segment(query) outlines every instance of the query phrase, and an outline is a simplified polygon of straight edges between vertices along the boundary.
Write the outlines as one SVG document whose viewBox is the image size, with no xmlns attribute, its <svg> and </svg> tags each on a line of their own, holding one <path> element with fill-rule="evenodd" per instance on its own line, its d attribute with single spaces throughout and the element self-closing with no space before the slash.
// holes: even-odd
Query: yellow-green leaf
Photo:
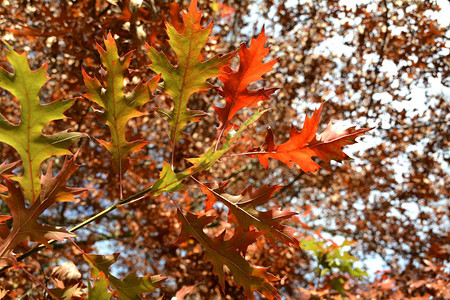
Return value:
<svg viewBox="0 0 450 300">
<path fill-rule="evenodd" d="M 170 165 L 164 161 L 162 170 L 160 173 L 160 177 L 153 186 L 151 191 L 154 196 L 159 195 L 165 192 L 172 192 L 186 188 L 181 182 L 189 176 L 189 172 L 184 172 L 176 173 L 172 170 Z"/>
<path fill-rule="evenodd" d="M 202 117 L 206 115 L 203 111 L 194 111 L 187 109 L 187 105 L 190 95 L 196 92 L 208 89 L 212 86 L 206 80 L 210 78 L 218 76 L 222 67 L 226 66 L 235 53 L 233 52 L 223 56 L 217 55 L 206 61 L 201 61 L 201 50 L 207 41 L 212 29 L 212 23 L 202 29 L 201 20 L 201 12 L 197 10 L 197 0 L 192 0 L 188 13 L 183 13 L 183 20 L 184 28 L 179 32 L 175 27 L 166 22 L 167 33 L 169 37 L 169 43 L 178 58 L 178 63 L 175 67 L 163 53 L 148 45 L 147 44 L 148 55 L 152 62 L 149 66 L 152 70 L 161 75 L 164 80 L 165 86 L 165 92 L 173 98 L 174 105 L 172 110 L 162 109 L 156 110 L 170 123 L 170 136 L 173 144 L 179 141 L 183 136 L 182 130 L 188 123 L 197 121 Z"/>
<path fill-rule="evenodd" d="M 112 294 L 108 292 L 107 287 L 108 289 L 108 282 L 106 277 L 104 273 L 100 271 L 98 279 L 95 282 L 93 287 L 90 286 L 90 282 L 88 279 L 88 294 L 86 300 L 108 300 L 111 298 Z"/>
<path fill-rule="evenodd" d="M 140 299 L 140 294 L 154 292 L 156 288 L 160 287 L 161 283 L 167 278 L 159 275 L 152 276 L 148 274 L 142 277 L 138 277 L 135 272 L 129 273 L 124 279 L 120 279 L 112 275 L 109 271 L 110 266 L 116 262 L 119 255 L 119 253 L 115 253 L 112 255 L 101 255 L 89 254 L 83 255 L 84 259 L 92 266 L 91 275 L 92 278 L 100 278 L 101 281 L 103 276 L 106 278 L 108 285 L 112 287 L 120 300 L 124 299 L 128 300 L 135 299 Z"/>
<path fill-rule="evenodd" d="M 129 142 L 126 139 L 126 126 L 128 121 L 132 118 L 138 117 L 144 115 L 138 109 L 150 100 L 152 92 L 156 89 L 160 77 L 156 76 L 147 82 L 140 84 L 129 94 L 124 94 L 124 74 L 128 69 L 131 59 L 132 52 L 129 52 L 122 57 L 119 57 L 117 46 L 111 34 L 108 34 L 107 39 L 104 41 L 106 50 L 97 44 L 97 48 L 100 54 L 101 60 L 103 65 L 106 69 L 105 81 L 103 85 L 95 78 L 91 78 L 83 70 L 83 74 L 88 91 L 84 96 L 102 107 L 104 111 L 97 111 L 97 115 L 102 123 L 104 123 L 110 128 L 111 136 L 111 142 L 98 140 L 111 154 L 113 162 L 113 169 L 121 175 L 125 173 L 129 166 L 129 156 L 133 153 L 138 151 L 148 143 L 140 140 Z"/>
<path fill-rule="evenodd" d="M 63 112 L 67 110 L 73 103 L 73 101 L 56 101 L 43 105 L 40 100 L 39 91 L 49 78 L 46 75 L 47 67 L 46 63 L 39 69 L 32 71 L 29 66 L 27 59 L 26 53 L 19 54 L 12 50 L 11 46 L 5 43 L 7 47 L 6 56 L 14 69 L 14 73 L 10 73 L 4 69 L 0 67 L 0 88 L 7 90 L 15 97 L 19 100 L 21 108 L 21 117 L 18 125 L 10 123 L 4 116 L 0 114 L 0 141 L 9 145 L 15 149 L 21 156 L 23 163 L 24 173 L 22 177 L 14 178 L 19 181 L 25 192 L 26 197 L 33 205 L 39 194 L 40 188 L 39 173 L 41 163 L 48 158 L 55 155 L 70 155 L 71 153 L 67 148 L 81 137 L 81 133 L 63 131 L 52 135 L 46 135 L 42 134 L 43 128 L 51 121 L 64 118 Z"/>
</svg>

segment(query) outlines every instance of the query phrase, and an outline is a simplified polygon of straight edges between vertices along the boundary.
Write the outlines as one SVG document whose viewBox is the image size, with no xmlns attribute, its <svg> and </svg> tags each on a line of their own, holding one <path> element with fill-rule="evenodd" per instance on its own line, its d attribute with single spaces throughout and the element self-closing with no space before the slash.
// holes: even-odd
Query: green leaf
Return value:
<svg viewBox="0 0 450 300">
<path fill-rule="evenodd" d="M 191 158 L 187 159 L 189 162 L 193 164 L 193 173 L 196 173 L 203 170 L 209 170 L 214 163 L 227 151 L 225 150 L 221 150 L 215 151 L 214 148 L 215 145 L 212 145 L 207 151 L 198 157 L 196 158 Z"/>
<path fill-rule="evenodd" d="M 83 255 L 84 259 L 94 268 L 91 271 L 91 277 L 94 278 L 99 277 L 102 271 L 105 275 L 109 274 L 109 270 L 110 266 L 116 262 L 118 257 L 121 254 L 117 253 L 115 253 L 111 255 L 99 255 L 91 254 Z"/>
<path fill-rule="evenodd" d="M 111 298 L 112 294 L 108 292 L 108 282 L 106 277 L 104 273 L 100 271 L 98 278 L 95 282 L 94 287 L 91 287 L 89 279 L 88 282 L 88 294 L 86 300 L 108 300 Z"/>
<path fill-rule="evenodd" d="M 203 154 L 197 158 L 186 159 L 194 165 L 188 168 L 183 171 L 176 173 L 173 171 L 169 163 L 165 162 L 163 164 L 163 168 L 160 173 L 160 177 L 154 184 L 150 192 L 155 196 L 162 194 L 164 192 L 173 192 L 187 188 L 182 183 L 185 179 L 195 174 L 204 170 L 208 170 L 214 162 L 222 156 L 225 152 L 224 150 L 214 151 L 214 147 L 212 146 Z"/>
<path fill-rule="evenodd" d="M 122 57 L 119 57 L 116 44 L 111 34 L 108 34 L 105 44 L 105 50 L 97 43 L 97 48 L 100 54 L 102 63 L 106 70 L 105 82 L 102 84 L 95 78 L 89 77 L 83 70 L 83 74 L 88 91 L 84 96 L 88 99 L 96 103 L 105 110 L 101 112 L 97 111 L 97 115 L 102 123 L 104 123 L 110 128 L 111 136 L 111 142 L 99 140 L 100 143 L 111 153 L 113 162 L 113 169 L 120 174 L 124 174 L 129 166 L 129 156 L 133 153 L 138 151 L 149 142 L 142 141 L 138 140 L 130 142 L 126 141 L 126 126 L 129 120 L 144 115 L 139 110 L 144 104 L 150 100 L 152 92 L 156 89 L 160 76 L 156 76 L 147 82 L 140 84 L 129 94 L 124 94 L 124 74 L 128 69 L 131 59 L 132 52 L 129 52 Z"/>
<path fill-rule="evenodd" d="M 201 52 L 203 47 L 207 41 L 212 29 L 212 23 L 202 29 L 201 22 L 201 12 L 197 11 L 197 0 L 192 0 L 188 13 L 183 13 L 183 29 L 179 31 L 169 23 L 166 23 L 167 33 L 169 37 L 169 43 L 178 59 L 178 65 L 172 65 L 167 56 L 147 44 L 148 55 L 152 62 L 149 67 L 164 79 L 165 87 L 165 92 L 173 98 L 174 105 L 172 110 L 162 109 L 156 110 L 170 123 L 170 136 L 173 144 L 179 141 L 184 135 L 182 130 L 188 123 L 197 121 L 202 117 L 206 115 L 204 111 L 194 111 L 187 109 L 187 104 L 190 96 L 196 92 L 209 89 L 211 86 L 206 80 L 210 78 L 218 76 L 222 67 L 226 66 L 235 53 L 233 52 L 223 56 L 215 56 L 206 61 L 201 61 Z"/>
<path fill-rule="evenodd" d="M 364 271 L 354 266 L 354 263 L 359 260 L 347 251 L 342 250 L 344 247 L 354 245 L 354 241 L 345 240 L 340 246 L 333 242 L 329 243 L 316 240 L 309 236 L 308 238 L 301 240 L 301 245 L 304 250 L 314 251 L 313 252 L 318 261 L 318 265 L 316 272 L 322 276 L 333 273 L 336 269 L 341 272 L 346 273 L 356 278 L 361 278 L 369 275 Z"/>
<path fill-rule="evenodd" d="M 328 285 L 329 285 L 335 290 L 341 293 L 341 294 L 346 291 L 345 287 L 344 286 L 344 279 L 340 278 L 334 278 L 328 281 Z"/>
<path fill-rule="evenodd" d="M 70 155 L 71 153 L 67 148 L 81 137 L 81 133 L 63 131 L 52 135 L 43 135 L 42 130 L 51 121 L 64 118 L 63 112 L 67 110 L 73 103 L 73 101 L 55 101 L 45 105 L 40 104 L 39 91 L 48 79 L 46 75 L 47 65 L 45 64 L 37 70 L 33 71 L 30 68 L 27 60 L 26 53 L 19 54 L 12 50 L 10 45 L 4 42 L 9 49 L 6 53 L 6 57 L 11 64 L 14 70 L 13 74 L 0 67 L 0 87 L 6 89 L 15 97 L 19 100 L 21 108 L 21 117 L 20 122 L 17 126 L 11 123 L 0 113 L 0 140 L 14 148 L 21 156 L 23 163 L 24 173 L 22 177 L 16 178 L 20 183 L 25 192 L 26 197 L 32 205 L 38 196 L 40 188 L 39 176 L 40 166 L 43 161 L 52 156 L 57 155 Z"/>
<path fill-rule="evenodd" d="M 186 188 L 181 182 L 190 175 L 181 172 L 177 174 L 171 169 L 171 165 L 164 161 L 162 170 L 160 173 L 160 178 L 154 184 L 151 191 L 154 196 L 159 195 L 165 192 L 172 192 Z"/>
<path fill-rule="evenodd" d="M 119 253 L 115 253 L 112 255 L 101 255 L 89 254 L 83 255 L 84 259 L 92 266 L 91 275 L 92 278 L 99 278 L 103 281 L 102 276 L 107 280 L 108 285 L 113 288 L 120 299 L 140 299 L 140 294 L 145 293 L 154 292 L 156 288 L 160 287 L 161 284 L 166 278 L 160 275 L 152 276 L 148 274 L 142 277 L 138 277 L 135 272 L 130 273 L 124 279 L 120 279 L 112 275 L 109 271 L 110 266 L 116 262 L 119 255 Z M 103 288 L 101 285 L 98 289 Z M 104 283 L 100 284 L 104 286 Z M 96 297 L 91 299 L 97 299 Z"/>
<path fill-rule="evenodd" d="M 262 115 L 268 111 L 270 109 L 266 109 L 261 111 L 256 112 L 248 119 L 241 125 L 234 135 L 232 135 L 228 134 L 227 140 L 225 144 L 224 145 L 222 150 L 228 150 L 242 133 L 246 130 L 248 126 L 249 126 L 258 120 Z"/>
</svg>

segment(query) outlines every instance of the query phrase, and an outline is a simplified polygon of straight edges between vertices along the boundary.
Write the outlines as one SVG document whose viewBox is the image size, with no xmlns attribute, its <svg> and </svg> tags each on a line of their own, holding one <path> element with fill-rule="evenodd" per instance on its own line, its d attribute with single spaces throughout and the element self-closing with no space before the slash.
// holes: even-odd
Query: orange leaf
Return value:
<svg viewBox="0 0 450 300">
<path fill-rule="evenodd" d="M 341 161 L 349 157 L 341 150 L 343 146 L 350 145 L 356 143 L 355 139 L 371 129 L 369 128 L 356 129 L 352 127 L 342 130 L 337 126 L 330 123 L 322 134 L 316 136 L 316 134 L 320 120 L 320 116 L 324 103 L 314 112 L 312 118 L 306 117 L 302 130 L 298 131 L 293 125 L 291 128 L 290 137 L 288 141 L 280 145 L 275 145 L 272 130 L 269 128 L 264 145 L 260 147 L 250 150 L 249 154 L 255 154 L 263 166 L 267 168 L 269 158 L 274 158 L 286 164 L 291 168 L 296 163 L 305 172 L 315 172 L 320 166 L 312 160 L 312 157 L 317 157 L 328 164 L 332 160 Z"/>
<path fill-rule="evenodd" d="M 238 52 L 240 59 L 240 64 L 237 71 L 232 70 L 229 66 L 224 67 L 219 78 L 224 84 L 224 88 L 218 88 L 219 93 L 225 98 L 226 102 L 225 107 L 213 107 L 218 115 L 220 123 L 218 130 L 221 131 L 221 135 L 231 129 L 233 126 L 230 121 L 235 114 L 244 107 L 255 107 L 259 101 L 268 100 L 270 95 L 277 90 L 273 88 L 268 89 L 262 88 L 255 90 L 249 90 L 248 85 L 256 81 L 261 80 L 263 75 L 271 71 L 273 66 L 277 61 L 276 59 L 265 63 L 262 62 L 269 52 L 270 48 L 264 48 L 267 38 L 263 27 L 261 34 L 256 38 L 251 41 L 249 49 L 243 43 Z"/>
</svg>

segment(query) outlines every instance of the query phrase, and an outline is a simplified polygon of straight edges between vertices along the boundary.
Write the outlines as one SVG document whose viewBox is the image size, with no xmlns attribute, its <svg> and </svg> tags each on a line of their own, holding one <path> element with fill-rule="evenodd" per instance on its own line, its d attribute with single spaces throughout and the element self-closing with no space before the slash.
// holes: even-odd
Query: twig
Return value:
<svg viewBox="0 0 450 300">
<path fill-rule="evenodd" d="M 88 219 L 68 230 L 68 232 L 74 232 L 83 227 L 104 216 L 118 207 L 132 202 L 134 200 L 140 198 L 146 194 L 151 191 L 152 187 L 149 187 L 125 199 L 120 200 L 111 206 L 107 208 Z M 36 247 L 22 254 L 16 258 L 17 261 L 21 261 L 24 259 L 41 250 L 46 247 L 41 244 Z M 11 266 L 5 266 L 0 269 L 0 274 L 8 270 Z M 53 244 L 57 241 L 53 240 L 49 240 L 49 244 Z"/>
<path fill-rule="evenodd" d="M 48 294 L 52 296 L 52 298 L 57 299 L 58 299 L 44 284 L 31 273 L 27 271 L 24 267 L 19 268 L 25 273 L 37 284 L 43 287 Z"/>
</svg>

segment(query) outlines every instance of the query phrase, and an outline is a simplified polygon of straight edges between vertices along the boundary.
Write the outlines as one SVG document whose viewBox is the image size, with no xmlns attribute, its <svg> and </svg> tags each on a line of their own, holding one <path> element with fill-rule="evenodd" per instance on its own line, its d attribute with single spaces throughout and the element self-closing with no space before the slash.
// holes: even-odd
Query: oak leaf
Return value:
<svg viewBox="0 0 450 300">
<path fill-rule="evenodd" d="M 245 296 L 250 299 L 255 299 L 254 294 L 255 290 L 270 299 L 279 298 L 277 291 L 270 282 L 278 280 L 278 278 L 267 272 L 267 268 L 253 266 L 245 260 L 241 253 L 245 251 L 250 244 L 254 243 L 263 232 L 259 232 L 252 230 L 244 232 L 240 229 L 236 230 L 230 239 L 225 240 L 225 232 L 214 238 L 210 238 L 202 229 L 214 220 L 217 216 L 197 215 L 187 212 L 184 215 L 179 208 L 177 212 L 177 217 L 182 225 L 181 231 L 176 244 L 184 242 L 191 236 L 195 238 L 202 246 L 205 250 L 205 258 L 212 263 L 214 272 L 219 278 L 219 282 L 222 288 L 225 289 L 225 279 L 224 266 L 227 266 L 231 272 L 237 285 L 243 287 Z"/>
<path fill-rule="evenodd" d="M 102 107 L 105 111 L 96 111 L 99 120 L 110 128 L 111 136 L 111 142 L 100 140 L 98 141 L 112 154 L 113 164 L 113 169 L 121 175 L 125 173 L 129 166 L 129 156 L 138 151 L 144 146 L 148 144 L 148 142 L 137 140 L 129 142 L 126 138 L 126 127 L 129 120 L 144 115 L 139 109 L 150 100 L 152 93 L 156 88 L 160 77 L 156 76 L 144 83 L 138 84 L 130 94 L 124 94 L 124 74 L 128 69 L 131 59 L 132 51 L 119 58 L 118 50 L 114 39 L 110 33 L 104 41 L 105 45 L 105 50 L 97 43 L 97 48 L 101 58 L 102 63 L 106 70 L 105 80 L 103 86 L 97 78 L 92 78 L 83 71 L 84 78 L 88 92 L 84 96 Z"/>
<path fill-rule="evenodd" d="M 100 272 L 98 277 L 95 282 L 93 287 L 91 287 L 91 283 L 88 279 L 88 296 L 87 294 L 86 300 L 108 300 L 112 297 L 112 293 L 108 293 L 108 281 L 105 274 L 102 272 Z"/>
<path fill-rule="evenodd" d="M 217 55 L 205 61 L 200 61 L 202 48 L 207 41 L 212 29 L 212 23 L 202 29 L 201 22 L 201 12 L 197 10 L 197 1 L 193 0 L 190 5 L 188 13 L 183 13 L 183 28 L 177 22 L 172 25 L 166 22 L 166 27 L 170 45 L 178 58 L 178 64 L 173 66 L 167 57 L 161 52 L 157 51 L 154 47 L 147 45 L 148 55 L 152 62 L 149 67 L 164 79 L 165 92 L 172 98 L 174 104 L 173 109 L 169 110 L 161 108 L 157 109 L 161 116 L 165 118 L 170 124 L 170 137 L 173 145 L 184 136 L 182 130 L 188 123 L 197 121 L 207 113 L 201 111 L 195 111 L 187 109 L 187 105 L 189 98 L 193 93 L 208 89 L 212 87 L 206 80 L 219 75 L 221 69 L 229 63 L 230 59 L 234 56 L 234 52 L 222 56 Z"/>
<path fill-rule="evenodd" d="M 105 290 L 105 279 L 108 285 L 112 287 L 119 299 L 140 299 L 140 294 L 145 293 L 154 292 L 166 278 L 159 275 L 152 276 L 148 274 L 142 277 L 138 277 L 135 272 L 130 272 L 125 278 L 120 279 L 112 275 L 109 271 L 110 266 L 116 262 L 119 255 L 119 253 L 115 253 L 112 255 L 83 254 L 84 259 L 92 266 L 91 275 L 92 278 L 98 278 L 95 287 L 90 290 L 90 299 L 94 299 L 94 295 L 100 290 Z M 104 295 L 105 299 L 109 299 L 109 296 Z"/>
<path fill-rule="evenodd" d="M 212 189 L 205 184 L 201 184 L 202 191 L 207 195 L 206 206 L 206 210 L 211 209 L 216 201 L 222 202 L 229 210 L 229 220 L 238 227 L 242 227 L 244 231 L 248 231 L 253 226 L 264 233 L 264 235 L 273 247 L 277 248 L 276 239 L 280 239 L 285 245 L 294 245 L 300 249 L 300 244 L 298 240 L 294 235 L 297 231 L 290 227 L 281 224 L 281 222 L 288 219 L 297 214 L 287 210 L 283 211 L 279 208 L 261 211 L 256 208 L 270 200 L 275 192 L 283 186 L 271 186 L 265 185 L 255 190 L 252 185 L 249 186 L 242 191 L 240 195 L 236 196 L 230 195 L 224 192 L 224 190 L 228 183 L 226 182 L 220 184 L 217 189 Z"/>
<path fill-rule="evenodd" d="M 342 130 L 338 125 L 329 123 L 324 132 L 317 136 L 317 132 L 321 113 L 324 103 L 315 112 L 311 118 L 306 116 L 302 131 L 299 131 L 292 125 L 291 129 L 289 141 L 277 146 L 274 142 L 272 130 L 269 128 L 264 145 L 260 147 L 251 149 L 249 153 L 256 155 L 262 165 L 268 169 L 268 162 L 269 158 L 277 159 L 290 167 L 296 164 L 305 172 L 315 172 L 320 166 L 312 160 L 312 157 L 317 157 L 328 164 L 331 160 L 341 161 L 349 157 L 341 150 L 343 146 L 350 145 L 356 143 L 355 139 L 372 129 L 366 128 L 356 129 L 352 127 Z"/>
<path fill-rule="evenodd" d="M 251 40 L 249 49 L 243 43 L 238 52 L 240 62 L 238 70 L 234 71 L 228 65 L 223 68 L 219 78 L 225 85 L 221 88 L 217 88 L 219 94 L 225 98 L 226 103 L 224 107 L 219 107 L 215 106 L 214 108 L 218 115 L 220 123 L 218 130 L 221 131 L 221 135 L 233 127 L 231 120 L 236 113 L 243 108 L 257 106 L 258 102 L 269 99 L 269 96 L 277 90 L 276 88 L 262 88 L 254 90 L 249 90 L 248 85 L 256 81 L 261 80 L 263 75 L 271 71 L 277 60 L 272 60 L 263 64 L 262 60 L 268 55 L 270 48 L 265 48 L 264 45 L 267 39 L 264 28 L 259 36 Z"/>
<path fill-rule="evenodd" d="M 40 89 L 47 81 L 47 63 L 33 72 L 30 68 L 27 59 L 26 53 L 19 54 L 11 49 L 10 45 L 4 42 L 9 50 L 6 51 L 6 56 L 15 71 L 11 73 L 0 67 L 0 88 L 4 88 L 19 100 L 21 108 L 21 118 L 18 125 L 10 123 L 4 116 L 0 114 L 0 140 L 14 148 L 22 157 L 24 171 L 23 176 L 15 178 L 21 185 L 29 202 L 33 205 L 39 194 L 40 185 L 39 178 L 40 166 L 43 161 L 52 156 L 59 155 L 68 155 L 72 153 L 67 148 L 81 137 L 81 133 L 63 131 L 52 135 L 45 135 L 41 132 L 50 121 L 65 118 L 63 112 L 72 106 L 73 101 L 54 101 L 46 105 L 41 104 L 39 94 Z"/>
<path fill-rule="evenodd" d="M 0 238 L 0 257 L 8 260 L 14 262 L 14 258 L 11 254 L 17 244 L 25 241 L 29 241 L 41 243 L 50 248 L 49 240 L 56 240 L 61 241 L 66 238 L 75 236 L 75 234 L 67 232 L 64 228 L 41 224 L 38 221 L 39 216 L 47 209 L 57 201 L 65 201 L 72 199 L 73 195 L 81 193 L 84 189 L 67 188 L 65 184 L 70 175 L 79 167 L 75 163 L 76 155 L 69 160 L 66 159 L 61 170 L 56 177 L 52 177 L 52 163 L 50 163 L 46 175 L 41 176 L 41 182 L 42 186 L 40 195 L 30 207 L 26 207 L 24 194 L 21 188 L 16 186 L 8 177 L 3 178 L 6 184 L 8 191 L 8 196 L 2 195 L 2 199 L 8 207 L 13 219 L 12 229 L 5 238 Z"/>
</svg>

